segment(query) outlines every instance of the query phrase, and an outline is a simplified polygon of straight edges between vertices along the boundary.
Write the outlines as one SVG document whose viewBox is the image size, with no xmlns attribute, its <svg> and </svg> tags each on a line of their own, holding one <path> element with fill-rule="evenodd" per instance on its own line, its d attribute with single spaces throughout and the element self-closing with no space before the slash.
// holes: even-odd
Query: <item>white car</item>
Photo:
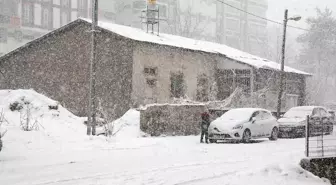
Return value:
<svg viewBox="0 0 336 185">
<path fill-rule="evenodd" d="M 275 117 L 268 110 L 257 108 L 240 108 L 238 109 L 232 109 L 225 113 L 220 117 L 213 121 L 210 125 L 208 130 L 209 134 L 209 141 L 212 143 L 216 142 L 220 140 L 234 140 L 241 141 L 247 143 L 251 141 L 251 139 L 268 138 L 271 140 L 277 140 L 278 132 L 278 123 Z"/>
</svg>

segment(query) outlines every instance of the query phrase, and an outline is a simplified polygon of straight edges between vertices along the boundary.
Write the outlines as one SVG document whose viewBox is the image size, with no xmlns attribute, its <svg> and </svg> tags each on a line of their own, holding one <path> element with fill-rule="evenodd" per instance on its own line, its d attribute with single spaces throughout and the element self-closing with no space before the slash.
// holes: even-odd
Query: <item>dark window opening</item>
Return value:
<svg viewBox="0 0 336 185">
<path fill-rule="evenodd" d="M 197 82 L 197 93 L 196 97 L 197 101 L 209 101 L 209 82 L 208 78 L 204 75 L 202 75 L 198 77 Z"/>
<path fill-rule="evenodd" d="M 155 87 L 157 83 L 157 80 L 155 79 L 147 79 L 146 81 L 148 86 L 149 85 L 151 87 Z"/>
<path fill-rule="evenodd" d="M 0 43 L 6 43 L 8 38 L 8 33 L 7 28 L 0 28 Z"/>
<path fill-rule="evenodd" d="M 185 90 L 184 77 L 183 73 L 172 73 L 170 78 L 171 84 L 171 97 L 179 98 L 184 97 L 185 93 Z"/>
<path fill-rule="evenodd" d="M 156 76 L 158 73 L 158 69 L 155 67 L 156 68 L 152 67 L 145 67 L 144 69 L 144 73 L 147 75 L 151 75 Z"/>
</svg>

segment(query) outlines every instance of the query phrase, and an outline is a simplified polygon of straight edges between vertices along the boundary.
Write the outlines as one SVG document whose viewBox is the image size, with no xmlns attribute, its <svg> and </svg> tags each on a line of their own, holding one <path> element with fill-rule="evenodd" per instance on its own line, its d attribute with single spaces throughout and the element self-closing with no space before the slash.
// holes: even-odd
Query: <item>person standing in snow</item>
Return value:
<svg viewBox="0 0 336 185">
<path fill-rule="evenodd" d="M 202 119 L 201 124 L 201 128 L 202 132 L 201 133 L 201 137 L 200 142 L 203 143 L 203 139 L 205 135 L 205 142 L 208 143 L 208 129 L 210 125 L 210 115 L 206 112 L 202 114 L 201 117 Z"/>
</svg>

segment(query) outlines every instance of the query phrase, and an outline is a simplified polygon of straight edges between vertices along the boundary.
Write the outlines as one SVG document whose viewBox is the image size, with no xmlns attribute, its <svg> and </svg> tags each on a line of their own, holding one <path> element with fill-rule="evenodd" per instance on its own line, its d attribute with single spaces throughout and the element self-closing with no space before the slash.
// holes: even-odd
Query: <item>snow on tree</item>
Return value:
<svg viewBox="0 0 336 185">
<path fill-rule="evenodd" d="M 308 32 L 306 32 L 300 36 L 297 40 L 303 47 L 301 51 L 301 55 L 299 57 L 300 64 L 305 70 L 314 74 L 314 76 L 311 80 L 307 85 L 308 97 L 313 103 L 317 104 L 326 103 L 331 100 L 332 100 L 330 95 L 336 90 L 335 82 L 336 80 L 336 76 L 335 72 L 336 68 L 334 61 L 336 54 L 336 19 L 332 14 L 331 10 L 327 8 L 323 10 L 316 8 L 317 16 L 308 18 L 307 23 L 310 27 Z"/>
</svg>

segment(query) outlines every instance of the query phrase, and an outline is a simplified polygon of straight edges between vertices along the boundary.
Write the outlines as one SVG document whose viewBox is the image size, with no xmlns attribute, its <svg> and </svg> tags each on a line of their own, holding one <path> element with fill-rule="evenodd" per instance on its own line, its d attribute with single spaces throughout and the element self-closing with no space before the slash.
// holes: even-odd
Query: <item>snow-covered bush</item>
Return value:
<svg viewBox="0 0 336 185">
<path fill-rule="evenodd" d="M 4 111 L 1 111 L 0 116 L 0 151 L 2 150 L 3 144 L 2 139 L 5 135 L 7 131 L 6 129 L 6 131 L 2 131 L 3 125 L 6 121 L 5 117 L 4 116 Z"/>
<path fill-rule="evenodd" d="M 27 102 L 26 102 L 20 112 L 20 124 L 21 128 L 25 131 L 28 131 L 39 130 L 40 126 L 38 119 L 33 117 L 32 113 L 31 111 L 33 107 L 31 103 Z"/>
<path fill-rule="evenodd" d="M 122 128 L 121 126 L 117 131 L 115 128 L 115 122 L 113 122 L 113 115 L 109 115 L 103 108 L 101 104 L 101 100 L 99 100 L 98 105 L 98 109 L 97 114 L 98 112 L 99 118 L 96 120 L 104 120 L 99 122 L 103 124 L 99 126 L 101 126 L 103 127 L 105 135 L 109 137 L 112 137 L 116 135 Z"/>
</svg>

